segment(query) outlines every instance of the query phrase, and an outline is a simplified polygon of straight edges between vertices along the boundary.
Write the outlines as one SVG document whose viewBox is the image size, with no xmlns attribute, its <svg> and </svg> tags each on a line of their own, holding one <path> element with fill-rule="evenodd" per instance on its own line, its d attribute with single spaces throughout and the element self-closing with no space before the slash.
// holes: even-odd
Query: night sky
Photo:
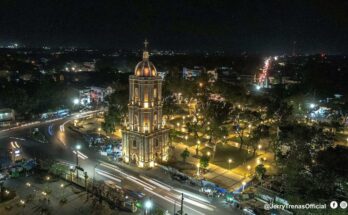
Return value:
<svg viewBox="0 0 348 215">
<path fill-rule="evenodd" d="M 296 52 L 305 54 L 317 52 L 336 53 L 348 53 L 348 1 L 325 0 L 283 0 L 265 1 L 261 0 L 249 1 L 224 1 L 220 0 L 206 1 L 201 0 L 193 1 L 133 1 L 129 0 L 123 1 L 83 0 L 79 1 L 67 0 L 25 0 L 21 1 L 11 0 L 1 0 L 0 7 L 0 43 L 13 41 L 30 46 L 67 46 L 134 49 L 132 48 L 141 48 L 144 38 L 148 38 L 151 48 L 185 50 L 222 50 L 235 53 L 247 52 L 252 53 L 291 54 L 293 41 L 297 41 Z"/>
</svg>

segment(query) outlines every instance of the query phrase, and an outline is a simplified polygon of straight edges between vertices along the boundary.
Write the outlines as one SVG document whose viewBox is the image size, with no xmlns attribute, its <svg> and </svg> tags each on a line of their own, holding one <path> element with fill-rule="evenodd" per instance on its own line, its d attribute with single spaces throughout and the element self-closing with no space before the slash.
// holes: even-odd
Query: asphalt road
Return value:
<svg viewBox="0 0 348 215">
<path fill-rule="evenodd" d="M 170 214 L 173 214 L 174 208 L 179 211 L 180 205 L 181 193 L 184 193 L 184 213 L 191 215 L 195 215 L 212 214 L 216 215 L 225 214 L 242 214 L 240 210 L 231 208 L 220 204 L 213 204 L 208 198 L 184 190 L 173 187 L 165 183 L 133 172 L 129 172 L 114 165 L 106 162 L 102 162 L 99 154 L 94 151 L 89 150 L 88 145 L 81 134 L 72 130 L 65 128 L 64 132 L 60 131 L 60 126 L 75 118 L 77 116 L 71 116 L 64 119 L 9 130 L 5 131 L 0 131 L 0 148 L 1 154 L 7 153 L 9 147 L 10 141 L 16 140 L 18 144 L 22 147 L 25 156 L 30 157 L 55 159 L 75 165 L 76 157 L 73 150 L 78 143 L 82 146 L 80 150 L 79 163 L 87 172 L 90 178 L 94 176 L 96 180 L 106 180 L 111 181 L 118 186 L 123 187 L 130 188 L 135 191 L 140 191 L 146 194 L 146 199 L 151 198 L 155 204 L 168 210 Z M 31 129 L 37 128 L 44 133 L 48 140 L 48 143 L 40 143 L 26 139 Z"/>
</svg>

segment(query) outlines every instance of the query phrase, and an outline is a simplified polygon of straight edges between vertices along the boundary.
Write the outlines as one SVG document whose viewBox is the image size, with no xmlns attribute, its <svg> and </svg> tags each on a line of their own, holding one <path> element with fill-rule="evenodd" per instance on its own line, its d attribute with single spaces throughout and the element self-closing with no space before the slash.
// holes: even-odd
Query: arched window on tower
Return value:
<svg viewBox="0 0 348 215">
<path fill-rule="evenodd" d="M 146 88 L 144 88 L 144 108 L 149 108 L 149 96 Z"/>
<path fill-rule="evenodd" d="M 136 87 L 135 86 L 134 93 L 134 98 L 135 102 L 138 102 L 139 96 L 138 88 Z"/>
<path fill-rule="evenodd" d="M 158 127 L 158 124 L 157 126 L 158 120 L 157 113 L 154 113 L 154 127 L 156 131 Z"/>
<path fill-rule="evenodd" d="M 159 143 L 158 139 L 154 139 L 154 145 L 156 148 L 159 147 Z"/>
<path fill-rule="evenodd" d="M 157 99 L 157 88 L 154 88 L 153 93 L 154 100 L 155 99 Z"/>
<path fill-rule="evenodd" d="M 133 140 L 132 147 L 135 148 L 137 147 L 137 143 L 136 140 Z"/>
<path fill-rule="evenodd" d="M 133 121 L 134 125 L 134 130 L 138 131 L 139 124 L 138 117 L 137 115 L 134 115 L 134 123 Z"/>
</svg>

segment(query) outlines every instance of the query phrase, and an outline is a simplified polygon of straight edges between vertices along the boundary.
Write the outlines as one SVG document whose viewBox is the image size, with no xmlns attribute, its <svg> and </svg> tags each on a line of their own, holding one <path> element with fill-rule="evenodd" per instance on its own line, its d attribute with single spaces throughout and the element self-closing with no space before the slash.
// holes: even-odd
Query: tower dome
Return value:
<svg viewBox="0 0 348 215">
<path fill-rule="evenodd" d="M 149 61 L 149 52 L 147 51 L 147 47 L 148 43 L 146 39 L 144 43 L 145 47 L 145 48 L 143 52 L 143 60 L 138 63 L 135 68 L 134 72 L 135 76 L 146 77 L 157 76 L 157 71 L 155 67 L 151 61 Z"/>
</svg>

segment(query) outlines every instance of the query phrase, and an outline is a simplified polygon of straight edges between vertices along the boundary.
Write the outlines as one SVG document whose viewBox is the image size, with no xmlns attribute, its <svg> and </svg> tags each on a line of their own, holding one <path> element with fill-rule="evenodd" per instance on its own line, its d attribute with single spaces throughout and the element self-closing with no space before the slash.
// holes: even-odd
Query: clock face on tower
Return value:
<svg viewBox="0 0 348 215">
<path fill-rule="evenodd" d="M 143 52 L 143 59 L 135 66 L 134 75 L 129 76 L 129 92 L 128 119 L 126 128 L 122 132 L 123 152 L 122 156 L 124 162 L 141 167 L 153 167 L 156 162 L 165 162 L 168 158 L 168 129 L 165 128 L 162 122 L 162 78 L 157 75 L 157 71 L 153 63 L 149 59 L 149 53 L 147 50 L 148 41 L 144 40 L 145 48 Z"/>
</svg>

